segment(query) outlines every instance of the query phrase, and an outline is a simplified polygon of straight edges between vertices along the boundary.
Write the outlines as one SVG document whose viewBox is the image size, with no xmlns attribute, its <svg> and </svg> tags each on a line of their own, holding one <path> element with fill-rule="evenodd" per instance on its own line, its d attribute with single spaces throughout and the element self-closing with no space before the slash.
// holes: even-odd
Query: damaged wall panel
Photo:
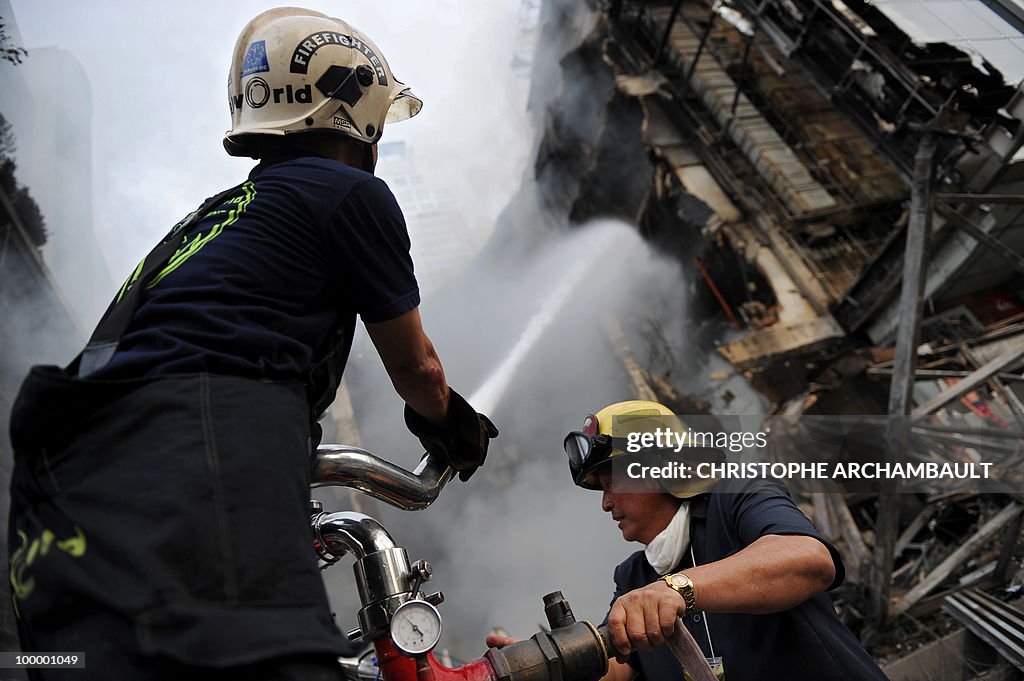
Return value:
<svg viewBox="0 0 1024 681">
<path fill-rule="evenodd" d="M 593 34 L 561 60 L 564 85 L 559 97 L 551 103 L 535 166 L 535 173 L 542 198 L 548 205 L 575 223 L 581 223 L 596 217 L 618 217 L 630 222 L 636 222 L 650 186 L 653 172 L 641 138 L 642 110 L 635 98 L 623 94 L 616 88 L 613 69 L 604 59 L 600 37 Z"/>
</svg>

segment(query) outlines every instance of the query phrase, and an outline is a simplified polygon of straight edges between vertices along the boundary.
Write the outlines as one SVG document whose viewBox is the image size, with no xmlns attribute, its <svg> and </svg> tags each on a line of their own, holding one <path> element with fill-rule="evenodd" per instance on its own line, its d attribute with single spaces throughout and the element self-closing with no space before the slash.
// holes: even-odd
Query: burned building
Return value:
<svg viewBox="0 0 1024 681">
<path fill-rule="evenodd" d="M 546 109 L 533 111 L 543 128 L 534 170 L 542 202 L 577 225 L 598 216 L 619 216 L 682 263 L 689 275 L 691 305 L 699 311 L 692 339 L 715 349 L 784 415 L 887 415 L 912 430 L 933 429 L 914 456 L 995 457 L 1008 470 L 1018 465 L 1024 441 L 1024 229 L 1019 218 L 1024 206 L 1024 93 L 1024 14 L 1014 2 L 958 0 L 946 3 L 843 0 L 765 0 L 572 3 L 552 0 L 544 4 L 538 53 L 558 62 L 557 75 L 535 73 L 533 103 L 550 97 Z M 979 495 L 971 486 L 908 495 L 885 483 L 872 494 L 807 496 L 808 509 L 842 547 L 856 588 L 845 597 L 845 617 L 880 656 L 899 657 L 920 627 L 911 624 L 944 608 L 1019 667 L 1024 616 L 966 589 L 1021 587 L 1019 493 Z"/>
</svg>

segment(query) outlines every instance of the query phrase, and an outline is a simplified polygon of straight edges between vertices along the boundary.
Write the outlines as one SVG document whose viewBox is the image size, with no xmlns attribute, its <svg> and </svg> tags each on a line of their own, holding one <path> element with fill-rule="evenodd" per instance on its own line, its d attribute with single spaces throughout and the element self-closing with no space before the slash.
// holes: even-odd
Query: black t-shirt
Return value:
<svg viewBox="0 0 1024 681">
<path fill-rule="evenodd" d="M 691 613 L 683 621 L 707 657 L 714 655 L 722 658 L 726 681 L 840 681 L 885 680 L 884 675 L 847 627 L 838 618 L 827 594 L 819 594 L 794 608 L 773 614 Z M 820 536 L 806 516 L 797 508 L 784 485 L 768 480 L 722 480 L 712 493 L 695 498 L 691 503 L 691 537 L 695 560 L 698 566 L 728 557 L 765 535 L 803 535 L 817 538 L 829 549 L 836 567 L 836 576 L 830 588 L 836 588 L 846 576 L 838 551 Z M 628 661 L 645 681 L 683 681 L 681 666 L 665 645 L 649 653 L 633 653 Z M 614 577 L 616 589 L 612 602 L 622 594 L 651 583 L 659 578 L 642 551 L 637 551 L 615 569 Z M 684 558 L 673 573 L 693 566 L 688 549 Z"/>
<path fill-rule="evenodd" d="M 149 285 L 112 361 L 94 374 L 94 378 L 133 378 L 199 372 L 205 372 L 274 380 L 303 380 L 339 337 L 352 334 L 356 315 L 371 323 L 391 320 L 419 306 L 419 293 L 409 252 L 409 240 L 402 212 L 386 183 L 370 174 L 326 158 L 304 156 L 266 161 L 257 166 L 239 190 L 191 227 L 181 248 Z"/>
</svg>

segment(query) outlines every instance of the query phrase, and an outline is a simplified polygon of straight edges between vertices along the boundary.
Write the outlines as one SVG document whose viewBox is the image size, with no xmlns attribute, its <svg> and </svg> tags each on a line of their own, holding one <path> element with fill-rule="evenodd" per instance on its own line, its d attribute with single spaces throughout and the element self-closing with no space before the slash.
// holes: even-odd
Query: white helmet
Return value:
<svg viewBox="0 0 1024 681">
<path fill-rule="evenodd" d="M 395 79 L 386 61 L 374 43 L 354 27 L 343 21 L 312 10 L 287 7 L 269 10 L 252 19 L 243 30 L 235 45 L 228 81 L 229 104 L 233 128 L 225 134 L 224 145 L 229 154 L 236 156 L 250 155 L 245 137 L 253 135 L 284 135 L 297 132 L 331 130 L 371 144 L 378 141 L 384 124 L 412 117 L 420 111 L 422 103 L 406 86 Z"/>
</svg>

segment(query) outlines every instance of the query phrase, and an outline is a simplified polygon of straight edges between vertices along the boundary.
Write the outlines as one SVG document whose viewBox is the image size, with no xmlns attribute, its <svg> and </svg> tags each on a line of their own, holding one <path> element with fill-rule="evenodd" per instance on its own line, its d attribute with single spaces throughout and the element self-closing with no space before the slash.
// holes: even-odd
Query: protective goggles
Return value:
<svg viewBox="0 0 1024 681">
<path fill-rule="evenodd" d="M 617 438 L 604 434 L 589 434 L 579 431 L 572 431 L 564 439 L 563 446 L 568 458 L 569 465 L 573 480 L 578 483 L 582 474 L 592 470 L 611 458 L 612 453 L 617 449 L 623 451 L 626 443 L 626 438 Z"/>
</svg>

